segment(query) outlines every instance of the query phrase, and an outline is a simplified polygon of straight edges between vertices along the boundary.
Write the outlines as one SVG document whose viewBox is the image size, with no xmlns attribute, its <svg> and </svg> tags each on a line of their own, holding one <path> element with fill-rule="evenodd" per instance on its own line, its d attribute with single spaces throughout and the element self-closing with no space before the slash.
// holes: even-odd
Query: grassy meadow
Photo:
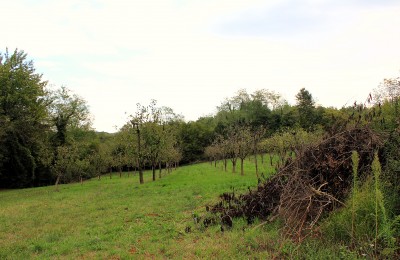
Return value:
<svg viewBox="0 0 400 260">
<path fill-rule="evenodd" d="M 260 259 L 302 257 L 308 255 L 313 258 L 338 255 L 340 250 L 333 248 L 327 249 L 316 242 L 305 244 L 300 247 L 282 238 L 279 234 L 279 223 L 265 224 L 256 221 L 252 226 L 248 226 L 244 220 L 235 220 L 233 229 L 221 233 L 219 225 L 206 228 L 193 221 L 193 214 L 200 215 L 205 214 L 205 205 L 218 201 L 218 196 L 225 191 L 230 191 L 232 187 L 239 191 L 245 191 L 250 187 L 255 187 L 257 183 L 255 175 L 254 165 L 250 160 L 246 160 L 245 175 L 241 177 L 239 162 L 236 175 L 231 173 L 231 167 L 226 173 L 222 169 L 222 163 L 215 167 L 207 163 L 181 167 L 153 183 L 149 172 L 145 172 L 145 185 L 138 185 L 138 175 L 128 177 L 125 172 L 121 179 L 117 173 L 110 178 L 106 174 L 100 180 L 94 179 L 80 183 L 61 185 L 59 193 L 52 187 L 0 191 L 0 259 L 169 259 L 173 258 L 184 259 L 239 259 L 256 258 Z M 266 174 L 270 174 L 272 170 L 268 162 L 259 169 Z"/>
</svg>

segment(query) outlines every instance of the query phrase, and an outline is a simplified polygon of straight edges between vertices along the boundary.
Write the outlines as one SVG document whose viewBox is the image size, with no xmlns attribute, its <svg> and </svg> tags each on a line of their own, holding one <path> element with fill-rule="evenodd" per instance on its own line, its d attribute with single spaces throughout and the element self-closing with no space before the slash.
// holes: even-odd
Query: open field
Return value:
<svg viewBox="0 0 400 260">
<path fill-rule="evenodd" d="M 106 174 L 101 180 L 93 179 L 80 184 L 61 185 L 60 192 L 55 192 L 54 187 L 45 187 L 29 189 L 0 191 L 0 259 L 89 259 L 98 258 L 103 259 L 182 258 L 188 259 L 199 258 L 260 258 L 283 257 L 292 255 L 295 250 L 299 250 L 295 245 L 280 238 L 278 230 L 279 224 L 257 226 L 259 221 L 249 227 L 244 220 L 236 220 L 232 230 L 221 232 L 219 224 L 205 229 L 199 224 L 194 223 L 192 214 L 204 214 L 206 205 L 217 201 L 218 195 L 233 188 L 244 191 L 249 187 L 254 187 L 257 182 L 254 172 L 254 165 L 246 160 L 245 176 L 221 171 L 220 166 L 216 168 L 207 163 L 181 167 L 155 182 L 150 181 L 150 173 L 146 172 L 145 185 L 138 185 L 138 176 L 128 177 L 125 172 L 122 178 L 115 174 L 111 180 Z M 316 255 L 317 250 L 310 246 L 309 251 Z M 192 232 L 184 232 L 189 226 Z"/>
</svg>

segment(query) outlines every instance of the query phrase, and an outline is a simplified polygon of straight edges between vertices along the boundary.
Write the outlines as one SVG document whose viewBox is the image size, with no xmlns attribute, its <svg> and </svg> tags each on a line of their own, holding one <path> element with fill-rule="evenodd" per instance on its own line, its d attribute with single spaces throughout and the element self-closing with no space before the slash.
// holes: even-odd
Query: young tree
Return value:
<svg viewBox="0 0 400 260">
<path fill-rule="evenodd" d="M 213 163 L 214 161 L 214 165 L 216 168 L 216 164 L 218 159 L 219 153 L 219 149 L 218 147 L 215 143 L 211 145 L 206 147 L 204 152 L 205 156 L 209 159 L 211 166 Z"/>
<path fill-rule="evenodd" d="M 223 161 L 224 171 L 227 172 L 227 161 L 229 153 L 229 140 L 225 140 L 221 135 L 217 140 L 217 145 L 219 153 Z"/>
<path fill-rule="evenodd" d="M 137 163 L 139 174 L 139 180 L 140 184 L 144 184 L 143 172 L 144 160 L 142 148 L 142 136 L 141 132 L 142 130 L 143 124 L 147 122 L 148 118 L 148 108 L 138 103 L 137 106 L 137 110 L 134 116 L 132 114 L 130 122 L 134 128 L 136 133 L 137 138 L 136 139 L 137 143 L 136 147 L 137 151 L 136 150 L 137 158 Z"/>
<path fill-rule="evenodd" d="M 119 175 L 121 179 L 122 176 L 122 170 L 125 165 L 127 165 L 129 159 L 128 154 L 128 148 L 126 139 L 123 131 L 117 132 L 114 136 L 111 149 L 112 163 L 112 167 L 114 167 L 118 169 Z"/>
<path fill-rule="evenodd" d="M 76 146 L 71 145 L 69 146 L 58 146 L 57 149 L 56 157 L 52 166 L 52 169 L 56 176 L 56 180 L 55 185 L 56 191 L 60 191 L 58 186 L 62 178 L 67 178 L 71 179 L 74 172 L 73 168 L 75 164 L 75 162 L 77 158 L 77 153 Z"/>
<path fill-rule="evenodd" d="M 241 175 L 244 175 L 244 159 L 249 155 L 252 150 L 253 145 L 252 144 L 252 135 L 250 131 L 250 128 L 246 126 L 239 126 L 241 127 L 236 127 L 235 132 L 236 130 L 236 136 L 237 136 L 235 141 L 237 142 L 236 147 L 237 151 L 237 155 L 240 159 L 241 163 Z"/>
<path fill-rule="evenodd" d="M 136 131 L 136 139 L 137 143 L 136 147 L 137 151 L 136 152 L 138 164 L 139 172 L 139 179 L 141 184 L 144 183 L 142 167 L 143 168 L 145 164 L 145 159 L 151 163 L 153 170 L 153 182 L 155 179 L 155 167 L 159 160 L 160 149 L 161 139 L 160 129 L 161 115 L 161 110 L 156 106 L 157 102 L 153 99 L 150 104 L 146 107 L 141 105 L 142 104 L 137 104 L 137 111 L 135 115 L 131 117 L 130 122 Z"/>
<path fill-rule="evenodd" d="M 90 161 L 94 168 L 98 178 L 100 180 L 102 173 L 105 173 L 109 168 L 109 164 L 111 165 L 112 158 L 111 157 L 108 147 L 106 143 L 100 143 L 96 151 L 92 153 L 90 157 Z"/>
<path fill-rule="evenodd" d="M 256 174 L 257 178 L 259 178 L 258 167 L 258 160 L 257 158 L 259 153 L 260 147 L 260 143 L 265 134 L 266 130 L 266 128 L 262 126 L 261 127 L 251 130 L 252 147 L 252 151 L 254 155 L 254 161 L 256 170 Z M 263 155 L 261 151 L 262 164 L 263 162 Z"/>
<path fill-rule="evenodd" d="M 156 167 L 160 159 L 160 155 L 163 148 L 163 139 L 164 139 L 162 126 L 156 120 L 151 122 L 147 122 L 143 127 L 143 136 L 145 151 L 145 156 L 150 164 L 152 169 L 152 180 L 155 181 L 156 177 L 155 170 L 156 172 Z"/>
<path fill-rule="evenodd" d="M 235 126 L 233 126 L 229 128 L 228 127 L 226 137 L 226 142 L 224 142 L 224 145 L 226 145 L 227 153 L 228 157 L 231 161 L 232 163 L 232 173 L 236 173 L 236 167 L 237 161 L 239 154 L 239 135 Z"/>
</svg>

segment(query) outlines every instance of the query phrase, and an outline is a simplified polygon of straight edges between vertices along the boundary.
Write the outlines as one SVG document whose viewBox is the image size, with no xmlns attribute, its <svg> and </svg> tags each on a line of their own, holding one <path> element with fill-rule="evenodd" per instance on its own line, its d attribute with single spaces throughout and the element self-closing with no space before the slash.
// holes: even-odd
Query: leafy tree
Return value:
<svg viewBox="0 0 400 260">
<path fill-rule="evenodd" d="M 305 129 L 309 129 L 313 126 L 314 122 L 314 117 L 315 103 L 312 96 L 310 92 L 304 88 L 303 88 L 297 93 L 296 98 L 297 102 L 297 106 L 299 114 L 300 125 Z"/>
<path fill-rule="evenodd" d="M 50 107 L 50 111 L 51 119 L 56 129 L 56 133 L 54 137 L 54 146 L 56 147 L 64 145 L 67 143 L 67 132 L 69 128 L 84 128 L 88 129 L 90 125 L 89 110 L 85 100 L 74 94 L 70 90 L 63 86 L 52 94 L 52 103 Z"/>
<path fill-rule="evenodd" d="M 222 135 L 218 135 L 215 140 L 213 144 L 214 147 L 215 145 L 216 151 L 218 156 L 219 154 L 220 159 L 223 160 L 224 167 L 224 171 L 226 172 L 228 156 L 229 152 L 229 140 L 225 139 L 226 138 Z"/>
<path fill-rule="evenodd" d="M 161 151 L 163 150 L 164 138 L 163 133 L 164 135 L 163 127 L 157 121 L 153 122 L 148 122 L 144 124 L 142 129 L 145 151 L 145 156 L 147 160 L 150 164 L 152 169 L 152 178 L 154 182 L 156 179 L 156 175 L 155 173 L 157 164 L 160 160 Z"/>
<path fill-rule="evenodd" d="M 269 126 L 270 135 L 277 131 L 282 130 L 293 128 L 300 125 L 299 124 L 298 111 L 296 111 L 296 107 L 291 106 L 288 104 L 284 104 L 279 110 L 279 111 L 275 110 L 274 113 L 278 119 L 275 123 L 274 127 Z"/>
<path fill-rule="evenodd" d="M 196 121 L 192 121 L 187 123 L 177 123 L 178 128 L 177 137 L 177 141 L 181 147 L 182 157 L 182 163 L 187 163 L 192 162 L 199 161 L 203 160 L 204 149 L 213 142 L 215 136 L 216 122 L 213 117 L 202 117 Z"/>
<path fill-rule="evenodd" d="M 138 164 L 139 174 L 139 180 L 140 184 L 144 184 L 143 173 L 143 167 L 145 167 L 145 161 L 150 158 L 153 163 L 153 159 L 158 162 L 156 159 L 158 159 L 155 154 L 159 152 L 157 145 L 160 144 L 159 137 L 155 135 L 154 127 L 159 123 L 160 117 L 160 111 L 158 107 L 156 107 L 157 102 L 153 99 L 148 106 L 142 106 L 141 104 L 137 104 L 137 110 L 134 116 L 131 116 L 130 122 L 136 131 L 136 139 L 137 143 L 136 148 L 136 152 Z M 155 173 L 153 170 L 153 180 L 155 180 Z M 149 132 L 153 131 L 153 135 Z"/>
<path fill-rule="evenodd" d="M 94 152 L 91 154 L 90 159 L 91 165 L 92 165 L 94 169 L 94 173 L 97 174 L 98 179 L 100 180 L 101 176 L 101 174 L 106 172 L 109 168 L 108 165 L 111 164 L 111 156 L 108 155 L 108 149 L 107 144 L 103 143 L 100 143 Z"/>
<path fill-rule="evenodd" d="M 215 168 L 218 159 L 220 155 L 219 147 L 218 147 L 215 143 L 211 145 L 206 147 L 204 152 L 205 156 L 209 158 L 210 163 L 211 165 L 214 161 Z"/>
<path fill-rule="evenodd" d="M 374 90 L 373 104 L 374 102 L 376 107 L 372 108 L 374 114 L 380 114 L 375 118 L 379 121 L 376 125 L 381 127 L 379 128 L 392 131 L 398 127 L 400 123 L 400 113 L 399 109 L 400 101 L 400 77 L 396 77 L 398 78 L 386 79 Z"/>
<path fill-rule="evenodd" d="M 45 164 L 46 160 L 42 157 L 46 155 L 46 139 L 49 129 L 45 123 L 47 112 L 46 108 L 48 103 L 46 89 L 47 82 L 43 80 L 41 74 L 36 73 L 33 62 L 27 59 L 27 54 L 22 51 L 16 50 L 10 54 L 7 50 L 4 54 L 0 54 L 0 119 L 1 123 L 0 132 L 1 137 L 0 142 L 0 186 L 5 187 L 23 187 L 34 185 L 37 178 L 46 173 L 48 168 Z"/>
<path fill-rule="evenodd" d="M 181 161 L 182 157 L 180 146 L 177 135 L 178 134 L 179 126 L 175 121 L 171 121 L 168 123 L 162 125 L 161 137 L 160 140 L 160 153 L 158 154 L 159 158 L 159 166 L 160 172 L 159 176 L 161 179 L 161 163 L 165 163 L 167 169 L 172 163 Z"/>
<path fill-rule="evenodd" d="M 54 151 L 54 159 L 53 164 L 54 173 L 57 178 L 56 182 L 60 182 L 60 173 L 57 169 L 61 167 L 54 164 L 70 163 L 67 168 L 69 172 L 62 175 L 65 182 L 73 181 L 78 179 L 82 182 L 84 178 L 88 178 L 97 174 L 95 165 L 91 163 L 91 159 L 94 158 L 94 154 L 98 151 L 98 145 L 97 135 L 90 128 L 90 115 L 86 101 L 75 94 L 65 87 L 61 88 L 50 94 L 51 102 L 49 109 L 50 119 L 55 131 L 51 139 Z M 58 155 L 59 151 L 63 152 L 68 151 L 74 155 Z"/>
<path fill-rule="evenodd" d="M 231 160 L 232 164 L 232 173 L 236 173 L 236 169 L 237 161 L 239 156 L 240 148 L 239 150 L 240 135 L 238 131 L 237 130 L 238 126 L 233 126 L 229 128 L 228 128 L 225 136 L 226 142 L 223 143 L 226 145 L 227 153 L 227 157 Z"/>
<path fill-rule="evenodd" d="M 119 139 L 123 142 L 124 152 L 124 160 L 125 166 L 129 169 L 129 168 L 133 168 L 134 169 L 138 167 L 138 163 L 137 148 L 136 132 L 132 124 L 131 123 L 127 123 L 122 127 L 117 135 L 120 135 Z M 129 171 L 128 172 L 128 177 L 129 175 Z"/>
<path fill-rule="evenodd" d="M 78 152 L 78 147 L 74 144 L 70 145 L 58 146 L 56 156 L 53 164 L 52 169 L 56 176 L 56 180 L 55 185 L 56 191 L 58 191 L 60 182 L 64 179 L 64 182 L 68 182 L 75 179 L 79 176 L 80 180 L 82 178 L 83 168 L 80 167 L 87 163 L 80 162 Z"/>
<path fill-rule="evenodd" d="M 398 78 L 384 79 L 383 81 L 378 87 L 378 88 L 374 90 L 374 99 L 377 104 L 379 102 L 382 103 L 386 101 L 389 101 L 393 103 L 398 103 L 398 99 L 400 96 L 400 77 L 396 77 Z"/>
<path fill-rule="evenodd" d="M 125 131 L 120 131 L 113 136 L 113 140 L 111 150 L 112 161 L 111 162 L 112 167 L 116 167 L 118 169 L 120 177 L 122 177 L 122 171 L 123 167 L 127 165 L 129 160 L 130 160 L 130 156 L 128 143 L 127 136 Z"/>
</svg>

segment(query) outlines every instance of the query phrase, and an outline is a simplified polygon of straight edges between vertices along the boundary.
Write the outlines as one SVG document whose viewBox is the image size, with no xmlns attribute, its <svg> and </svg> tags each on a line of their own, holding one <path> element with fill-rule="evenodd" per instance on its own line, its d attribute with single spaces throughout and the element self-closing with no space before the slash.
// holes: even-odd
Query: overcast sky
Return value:
<svg viewBox="0 0 400 260">
<path fill-rule="evenodd" d="M 293 105 L 296 93 L 303 87 L 310 91 L 319 104 L 338 107 L 358 101 L 364 101 L 369 93 L 385 78 L 399 77 L 400 72 L 400 1 L 378 0 L 267 0 L 71 0 L 14 0 L 1 2 L 0 23 L 2 27 L 0 38 L 0 50 L 4 53 L 6 46 L 11 51 L 17 48 L 25 51 L 34 62 L 37 69 L 52 84 L 58 87 L 64 85 L 87 100 L 94 118 L 93 126 L 100 131 L 115 131 L 115 126 L 121 126 L 136 109 L 136 103 L 147 104 L 155 98 L 160 106 L 169 106 L 189 120 L 212 113 L 225 97 L 233 96 L 238 89 L 245 88 L 250 92 L 264 88 L 279 92 Z"/>
</svg>

